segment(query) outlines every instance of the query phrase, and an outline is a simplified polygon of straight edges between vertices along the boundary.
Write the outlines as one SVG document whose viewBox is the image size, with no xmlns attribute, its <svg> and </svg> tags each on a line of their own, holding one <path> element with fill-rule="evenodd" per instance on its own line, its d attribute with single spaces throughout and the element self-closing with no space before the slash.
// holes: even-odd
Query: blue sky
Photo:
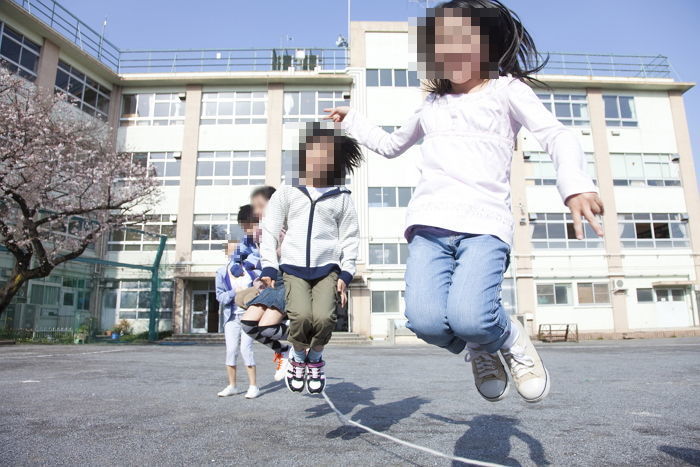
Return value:
<svg viewBox="0 0 700 467">
<path fill-rule="evenodd" d="M 59 0 L 63 5 L 99 32 L 104 18 L 109 18 L 105 36 L 122 49 L 217 48 L 277 47 L 285 36 L 292 36 L 289 46 L 334 47 L 337 35 L 347 31 L 347 0 L 261 0 L 246 2 L 235 0 L 204 0 L 197 2 L 177 0 Z M 666 54 L 682 81 L 700 81 L 700 63 L 697 52 L 697 32 L 700 25 L 700 0 L 503 0 L 518 13 L 542 51 L 605 53 L 651 55 Z M 413 0 L 352 0 L 352 20 L 385 20 L 404 21 L 409 17 L 419 15 L 422 8 Z M 696 173 L 700 164 L 700 90 L 694 88 L 685 95 L 686 108 L 695 156 Z"/>
</svg>

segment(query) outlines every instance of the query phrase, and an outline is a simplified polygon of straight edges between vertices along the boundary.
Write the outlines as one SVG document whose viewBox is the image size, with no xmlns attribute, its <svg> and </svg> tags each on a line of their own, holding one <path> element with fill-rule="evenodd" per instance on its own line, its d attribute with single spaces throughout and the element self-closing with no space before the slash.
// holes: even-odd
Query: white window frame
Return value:
<svg viewBox="0 0 700 467">
<path fill-rule="evenodd" d="M 268 95 L 267 91 L 224 91 L 220 92 L 204 92 L 202 95 L 202 106 L 200 120 L 200 125 L 267 124 L 267 119 Z M 231 104 L 231 113 L 222 114 L 222 108 Z M 244 105 L 249 104 L 249 112 L 241 112 L 239 105 Z M 262 108 L 261 112 L 258 111 Z"/>
<path fill-rule="evenodd" d="M 680 174 L 678 165 L 672 161 L 673 154 L 627 153 L 611 153 L 610 156 L 613 179 L 614 186 L 624 186 L 675 187 L 681 186 Z M 641 159 L 641 165 L 640 170 L 643 174 L 638 177 L 631 177 L 628 173 L 631 158 L 637 158 Z M 648 174 L 650 164 L 661 166 L 662 177 L 652 177 Z M 619 174 L 621 166 L 624 166 L 624 174 Z M 665 166 L 669 169 L 664 170 Z"/>
<path fill-rule="evenodd" d="M 603 240 L 595 232 L 587 220 L 582 218 L 584 239 L 580 240 L 576 239 L 573 233 L 573 219 L 571 213 L 535 213 L 536 220 L 530 222 L 531 229 L 530 234 L 531 243 L 534 249 L 599 249 L 604 247 Z M 550 225 L 563 225 L 564 227 L 564 238 L 549 238 Z M 546 233 L 546 238 L 534 238 L 535 233 L 542 230 L 543 225 Z"/>
<path fill-rule="evenodd" d="M 200 151 L 197 156 L 197 163 L 196 186 L 256 186 L 265 184 L 266 160 L 266 152 L 248 150 L 240 151 Z M 234 175 L 234 168 L 238 164 L 247 164 L 247 174 L 243 175 Z M 199 175 L 200 171 L 205 169 L 199 163 L 211 163 L 212 168 L 211 175 Z M 228 175 L 216 175 L 217 168 L 220 164 L 221 168 L 228 165 Z M 257 168 L 262 167 L 262 173 L 253 175 L 251 171 L 253 167 Z"/>
<path fill-rule="evenodd" d="M 590 115 L 588 108 L 587 95 L 578 93 L 560 93 L 555 92 L 551 93 L 536 93 L 545 107 L 564 125 L 572 127 L 590 127 Z M 556 110 L 563 105 L 568 107 L 570 116 L 562 115 L 558 115 Z M 575 117 L 574 112 L 575 106 L 580 106 L 581 113 L 582 117 Z"/>
<path fill-rule="evenodd" d="M 618 213 L 618 224 L 620 227 L 620 238 L 622 248 L 690 248 L 687 222 L 682 220 L 683 215 L 679 213 Z M 654 224 L 664 224 L 668 224 L 669 234 L 669 238 L 656 238 L 656 234 Z M 639 233 L 637 229 L 637 224 L 650 224 L 652 238 L 638 238 Z M 679 226 L 684 236 L 682 237 L 678 236 L 674 237 L 674 227 Z M 635 238 L 627 236 L 626 230 L 631 230 Z"/>
<path fill-rule="evenodd" d="M 185 117 L 185 103 L 180 98 L 178 93 L 169 92 L 157 93 L 146 93 L 124 94 L 122 97 L 122 102 L 120 122 L 120 126 L 154 126 L 177 125 L 183 125 Z M 136 102 L 135 106 L 136 114 L 125 114 L 124 110 L 126 99 L 136 95 Z M 167 116 L 155 116 L 155 106 L 167 103 L 169 106 Z M 142 116 L 138 115 L 139 106 L 142 99 L 149 99 L 147 114 Z"/>
<path fill-rule="evenodd" d="M 617 117 L 610 117 L 605 116 L 607 127 L 614 127 L 637 128 L 639 125 L 636 108 L 635 97 L 627 95 L 603 95 L 604 103 L 604 112 L 607 112 L 607 99 L 615 99 L 617 108 L 616 107 Z M 621 98 L 626 99 L 630 99 L 630 108 L 632 116 L 631 118 L 622 117 L 620 102 Z"/>
<path fill-rule="evenodd" d="M 195 214 L 193 224 L 192 247 L 193 251 L 223 251 L 227 242 L 231 240 L 237 240 L 242 237 L 243 231 L 237 222 L 237 213 L 222 214 Z M 213 240 L 212 237 L 213 226 L 226 226 L 226 234 L 224 239 Z M 207 239 L 200 240 L 196 240 L 197 226 L 205 226 L 209 226 Z"/>
</svg>

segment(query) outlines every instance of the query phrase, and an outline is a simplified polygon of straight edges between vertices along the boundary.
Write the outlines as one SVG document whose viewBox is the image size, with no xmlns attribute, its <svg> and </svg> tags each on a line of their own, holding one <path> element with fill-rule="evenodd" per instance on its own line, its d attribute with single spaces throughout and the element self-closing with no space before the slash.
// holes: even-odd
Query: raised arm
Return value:
<svg viewBox="0 0 700 467">
<path fill-rule="evenodd" d="M 387 158 L 393 158 L 399 156 L 421 139 L 424 135 L 418 111 L 402 126 L 390 134 L 381 128 L 369 122 L 365 117 L 355 110 L 348 107 L 339 107 L 334 109 L 324 109 L 329 113 L 328 117 L 336 122 L 343 122 L 343 126 L 349 134 L 361 144 L 373 151 Z"/>
<path fill-rule="evenodd" d="M 603 213 L 603 205 L 597 193 L 597 188 L 587 172 L 587 162 L 582 148 L 574 132 L 564 126 L 543 104 L 531 88 L 521 80 L 514 80 L 507 84 L 508 99 L 511 118 L 530 131 L 553 161 L 557 176 L 557 187 L 561 197 L 572 213 L 577 238 L 583 238 L 581 215 L 586 218 L 598 235 L 602 235 L 603 231 L 594 215 Z"/>
</svg>

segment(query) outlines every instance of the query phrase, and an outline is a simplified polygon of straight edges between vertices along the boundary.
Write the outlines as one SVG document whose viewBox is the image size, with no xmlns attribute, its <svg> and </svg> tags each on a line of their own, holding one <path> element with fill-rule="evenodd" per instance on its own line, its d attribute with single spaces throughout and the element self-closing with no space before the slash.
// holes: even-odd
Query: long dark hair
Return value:
<svg viewBox="0 0 700 467">
<path fill-rule="evenodd" d="M 327 178 L 325 181 L 326 186 L 342 185 L 347 175 L 353 173 L 354 169 L 358 168 L 365 159 L 358 141 L 342 133 L 342 131 L 333 127 L 329 127 L 319 122 L 309 122 L 302 132 L 299 148 L 298 159 L 299 175 L 304 174 L 306 170 L 306 154 L 307 146 L 322 138 L 327 137 L 333 138 L 334 150 L 334 158 L 333 171 L 327 174 Z"/>
<path fill-rule="evenodd" d="M 419 57 L 435 57 L 435 35 L 436 31 L 435 18 L 441 15 L 441 10 L 450 9 L 461 10 L 463 17 L 469 17 L 475 26 L 479 26 L 483 34 L 488 35 L 489 57 L 486 63 L 482 58 L 482 67 L 487 64 L 487 69 L 482 71 L 492 75 L 503 76 L 509 74 L 516 78 L 526 80 L 534 84 L 547 86 L 531 76 L 544 68 L 550 57 L 541 61 L 533 39 L 521 22 L 517 14 L 497 0 L 452 0 L 441 4 L 434 8 L 429 9 L 427 17 L 419 21 L 417 32 L 418 51 Z M 452 91 L 451 82 L 447 79 L 426 79 L 423 84 L 425 90 L 444 96 Z"/>
</svg>

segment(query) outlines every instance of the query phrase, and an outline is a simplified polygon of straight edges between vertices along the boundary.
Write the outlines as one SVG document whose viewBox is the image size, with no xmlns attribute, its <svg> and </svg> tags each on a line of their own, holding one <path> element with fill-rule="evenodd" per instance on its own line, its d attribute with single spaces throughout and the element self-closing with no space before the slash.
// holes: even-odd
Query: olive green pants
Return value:
<svg viewBox="0 0 700 467">
<path fill-rule="evenodd" d="M 336 309 L 339 298 L 337 288 L 338 274 L 334 272 L 323 278 L 309 281 L 285 273 L 283 277 L 285 284 L 285 299 L 287 315 L 290 321 L 288 342 L 300 349 L 325 345 L 329 342 L 337 320 Z"/>
</svg>

